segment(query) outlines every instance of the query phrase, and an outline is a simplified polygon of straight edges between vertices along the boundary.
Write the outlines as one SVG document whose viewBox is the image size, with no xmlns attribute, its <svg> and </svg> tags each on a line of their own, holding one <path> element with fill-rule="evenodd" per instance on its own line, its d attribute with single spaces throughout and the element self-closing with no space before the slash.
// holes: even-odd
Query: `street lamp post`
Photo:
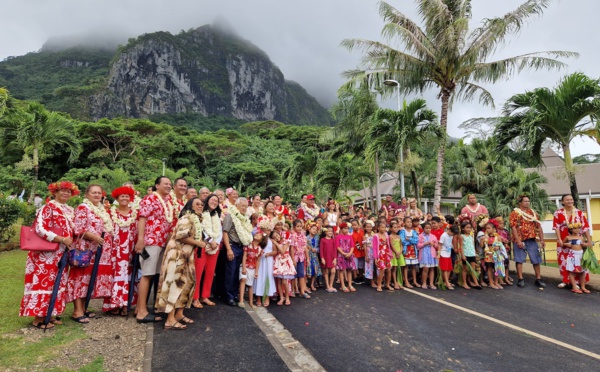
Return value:
<svg viewBox="0 0 600 372">
<path fill-rule="evenodd" d="M 400 161 L 401 167 L 399 175 L 400 177 L 401 197 L 404 198 L 405 196 L 405 188 L 404 173 L 402 168 L 404 164 L 403 155 L 403 146 L 404 148 L 403 144 L 400 150 Z M 393 86 L 397 87 L 397 97 L 398 111 L 401 111 L 400 92 L 400 85 L 398 81 L 394 80 L 386 80 L 385 79 L 384 84 L 388 86 Z"/>
</svg>

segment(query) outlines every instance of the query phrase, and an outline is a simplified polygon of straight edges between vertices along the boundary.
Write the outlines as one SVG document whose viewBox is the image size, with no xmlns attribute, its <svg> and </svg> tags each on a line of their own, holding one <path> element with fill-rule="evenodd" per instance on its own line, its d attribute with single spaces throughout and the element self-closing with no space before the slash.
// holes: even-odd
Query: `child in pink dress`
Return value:
<svg viewBox="0 0 600 372">
<path fill-rule="evenodd" d="M 382 285 L 384 274 L 386 277 L 386 288 L 391 291 L 394 291 L 390 284 L 391 278 L 391 262 L 392 252 L 389 237 L 386 231 L 387 227 L 385 222 L 379 222 L 377 226 L 378 232 L 373 238 L 373 252 L 375 259 L 378 274 L 377 279 L 377 291 L 382 292 Z"/>
<path fill-rule="evenodd" d="M 323 270 L 323 275 L 325 279 L 326 291 L 332 293 L 337 292 L 337 290 L 333 288 L 333 284 L 335 276 L 335 269 L 337 262 L 336 250 L 334 245 L 333 232 L 333 227 L 326 227 L 323 235 L 320 241 L 320 250 L 321 262 Z"/>
<path fill-rule="evenodd" d="M 353 253 L 354 249 L 354 241 L 352 237 L 349 233 L 348 225 L 346 222 L 342 222 L 339 226 L 340 232 L 334 239 L 334 246 L 337 252 L 337 267 L 339 278 L 343 292 L 355 292 L 356 290 L 352 285 L 352 271 L 356 270 L 356 266 Z M 347 281 L 348 286 L 345 285 Z"/>
<path fill-rule="evenodd" d="M 284 240 L 276 230 L 271 233 L 271 238 L 273 243 L 274 249 L 278 251 L 276 258 L 275 256 L 273 275 L 276 279 L 278 290 L 281 296 L 280 300 L 276 303 L 283 306 L 284 300 L 287 307 L 291 304 L 289 297 L 290 293 L 289 285 L 288 281 L 295 278 L 296 272 L 294 262 L 292 258 L 293 254 L 293 250 L 290 246 L 289 240 Z"/>
</svg>

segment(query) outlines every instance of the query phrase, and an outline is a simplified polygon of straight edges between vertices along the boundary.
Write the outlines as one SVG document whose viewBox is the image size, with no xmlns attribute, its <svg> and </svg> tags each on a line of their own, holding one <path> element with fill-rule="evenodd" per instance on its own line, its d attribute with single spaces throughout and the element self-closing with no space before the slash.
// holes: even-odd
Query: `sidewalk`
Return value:
<svg viewBox="0 0 600 372">
<path fill-rule="evenodd" d="M 551 283 L 557 285 L 562 282 L 562 278 L 560 274 L 559 268 L 541 265 L 541 276 L 544 281 L 549 284 Z M 585 285 L 591 289 L 596 291 L 600 291 L 600 275 L 596 274 L 590 274 L 590 281 Z M 534 271 L 533 266 L 529 263 L 525 263 L 523 266 L 523 274 L 526 276 L 530 276 L 534 277 Z M 514 261 L 511 261 L 510 265 L 510 270 L 511 274 L 516 273 L 516 269 Z"/>
</svg>

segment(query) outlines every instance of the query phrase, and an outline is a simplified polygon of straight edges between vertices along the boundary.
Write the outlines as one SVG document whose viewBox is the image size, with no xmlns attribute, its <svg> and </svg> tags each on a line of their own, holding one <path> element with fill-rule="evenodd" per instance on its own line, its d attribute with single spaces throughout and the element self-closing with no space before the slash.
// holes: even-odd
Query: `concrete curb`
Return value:
<svg viewBox="0 0 600 372">
<path fill-rule="evenodd" d="M 148 323 L 146 330 L 146 336 L 142 366 L 142 372 L 151 372 L 152 366 L 153 344 L 154 323 Z"/>
<path fill-rule="evenodd" d="M 292 336 L 276 318 L 266 309 L 262 307 L 253 310 L 248 306 L 246 306 L 246 311 L 263 332 L 273 347 L 290 370 L 296 372 L 324 372 L 325 370 L 306 348 Z"/>
</svg>

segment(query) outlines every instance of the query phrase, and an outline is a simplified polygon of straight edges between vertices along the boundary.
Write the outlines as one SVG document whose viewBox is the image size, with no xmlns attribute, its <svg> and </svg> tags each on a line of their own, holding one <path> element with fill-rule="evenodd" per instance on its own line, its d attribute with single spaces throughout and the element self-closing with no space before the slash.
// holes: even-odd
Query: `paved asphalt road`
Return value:
<svg viewBox="0 0 600 372">
<path fill-rule="evenodd" d="M 277 306 L 273 303 L 268 309 L 315 358 L 327 371 L 523 371 L 587 371 L 600 370 L 596 359 L 492 322 L 407 291 L 378 293 L 362 284 L 356 293 L 340 293 L 330 294 L 320 290 L 310 299 L 293 299 L 292 306 Z M 165 331 L 157 324 L 154 337 L 153 371 L 183 370 L 246 371 L 286 371 L 286 367 L 259 328 L 244 310 L 219 303 L 216 307 L 188 311 L 192 318 L 200 322 L 186 331 Z M 415 290 L 422 293 L 595 353 L 600 353 L 600 292 L 589 295 L 575 295 L 552 285 L 540 292 L 529 279 L 525 288 L 509 287 L 502 291 L 489 289 L 444 291 Z"/>
</svg>

